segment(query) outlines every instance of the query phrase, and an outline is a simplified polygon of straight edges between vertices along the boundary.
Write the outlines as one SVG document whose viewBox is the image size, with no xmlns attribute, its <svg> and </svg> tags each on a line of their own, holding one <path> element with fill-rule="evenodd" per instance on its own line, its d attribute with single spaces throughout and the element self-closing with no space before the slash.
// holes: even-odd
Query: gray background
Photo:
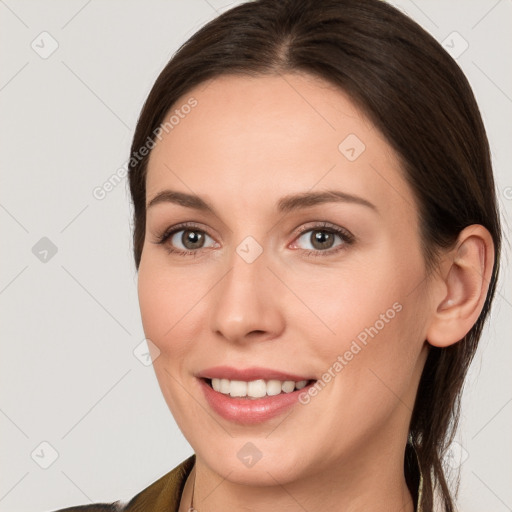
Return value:
<svg viewBox="0 0 512 512">
<path fill-rule="evenodd" d="M 152 369 L 144 357 L 144 340 L 136 294 L 136 275 L 131 252 L 131 209 L 125 179 L 100 201 L 93 196 L 93 190 L 109 179 L 127 160 L 132 133 L 143 102 L 157 76 L 177 47 L 202 25 L 227 8 L 226 2 L 210 0 L 162 1 L 37 0 L 31 1 L 0 0 L 0 137 L 2 261 L 0 268 L 1 343 L 0 452 L 0 510 L 13 512 L 50 510 L 73 505 L 130 498 L 193 453 L 166 407 Z M 448 462 L 462 471 L 460 506 L 466 512 L 512 510 L 512 437 L 511 334 L 512 300 L 509 261 L 510 248 L 505 246 L 504 268 L 490 326 L 486 329 L 466 387 L 461 430 Z M 490 137 L 502 216 L 510 218 L 512 206 L 512 67 L 512 0 L 452 1 L 403 0 L 395 3 L 455 53 L 477 96 Z"/>
</svg>

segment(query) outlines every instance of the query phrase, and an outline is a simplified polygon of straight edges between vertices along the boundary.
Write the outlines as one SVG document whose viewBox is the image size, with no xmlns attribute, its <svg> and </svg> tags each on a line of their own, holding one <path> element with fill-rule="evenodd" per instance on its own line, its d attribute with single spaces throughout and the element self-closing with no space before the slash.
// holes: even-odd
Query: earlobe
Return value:
<svg viewBox="0 0 512 512">
<path fill-rule="evenodd" d="M 486 299 L 494 262 L 494 245 L 489 231 L 481 225 L 471 225 L 461 231 L 455 247 L 447 256 L 439 279 L 442 279 L 439 296 L 434 298 L 433 310 L 426 337 L 429 344 L 438 347 L 445 347 L 460 341 L 470 330 L 478 319 Z"/>
</svg>

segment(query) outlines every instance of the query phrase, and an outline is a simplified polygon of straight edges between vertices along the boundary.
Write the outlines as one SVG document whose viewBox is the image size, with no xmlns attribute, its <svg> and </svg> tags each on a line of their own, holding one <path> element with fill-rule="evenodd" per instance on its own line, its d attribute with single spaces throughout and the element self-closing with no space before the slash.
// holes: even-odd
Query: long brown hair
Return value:
<svg viewBox="0 0 512 512">
<path fill-rule="evenodd" d="M 500 224 L 488 142 L 480 113 L 469 83 L 459 67 L 434 38 L 400 11 L 380 0 L 255 0 L 232 8 L 207 24 L 184 43 L 159 75 L 144 105 L 134 134 L 129 165 L 129 183 L 134 206 L 134 258 L 138 270 L 145 236 L 146 171 L 149 155 L 133 158 L 146 143 L 155 139 L 155 132 L 177 100 L 200 83 L 224 74 L 249 74 L 254 76 L 292 72 L 305 72 L 320 77 L 344 90 L 380 130 L 401 160 L 404 174 L 414 192 L 419 209 L 423 250 L 427 268 L 434 269 L 441 249 L 451 247 L 462 229 L 472 224 L 481 224 L 491 232 L 495 247 L 495 261 L 486 301 L 477 322 L 462 340 L 446 348 L 431 347 L 422 375 L 410 424 L 409 445 L 404 462 L 405 477 L 412 493 L 416 495 L 420 470 L 423 477 L 422 510 L 433 511 L 434 487 L 438 487 L 446 512 L 454 511 L 453 494 L 448 485 L 442 462 L 444 453 L 451 442 L 458 422 L 461 393 L 467 370 L 473 357 L 496 289 L 501 241 Z"/>
</svg>

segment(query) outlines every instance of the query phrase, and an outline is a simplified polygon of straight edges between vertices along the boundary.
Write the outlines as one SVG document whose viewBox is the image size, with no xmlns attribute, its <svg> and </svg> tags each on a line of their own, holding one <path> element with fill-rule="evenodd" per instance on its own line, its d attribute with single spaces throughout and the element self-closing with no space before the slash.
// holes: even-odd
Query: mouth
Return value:
<svg viewBox="0 0 512 512">
<path fill-rule="evenodd" d="M 301 394 L 309 392 L 309 388 L 315 384 L 318 380 L 270 370 L 260 372 L 255 369 L 239 370 L 222 368 L 218 367 L 196 376 L 206 402 L 211 410 L 227 421 L 246 426 L 261 424 L 283 414 L 301 402 Z M 233 378 L 228 379 L 227 375 Z"/>
<path fill-rule="evenodd" d="M 316 379 L 301 380 L 300 381 L 271 379 L 267 380 L 259 379 L 249 381 L 237 380 L 233 380 L 225 378 L 201 378 L 210 388 L 219 393 L 234 398 L 240 398 L 250 400 L 256 400 L 294 392 L 302 389 L 316 382 Z"/>
</svg>

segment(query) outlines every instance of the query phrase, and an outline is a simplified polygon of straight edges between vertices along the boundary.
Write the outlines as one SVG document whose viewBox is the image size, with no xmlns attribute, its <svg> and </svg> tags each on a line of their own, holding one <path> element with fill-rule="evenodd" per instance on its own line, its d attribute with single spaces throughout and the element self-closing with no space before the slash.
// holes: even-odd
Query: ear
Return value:
<svg viewBox="0 0 512 512">
<path fill-rule="evenodd" d="M 492 237 L 487 229 L 480 225 L 471 225 L 461 231 L 454 248 L 447 255 L 440 267 L 438 282 L 433 295 L 434 300 L 432 317 L 426 335 L 426 339 L 429 344 L 438 347 L 445 347 L 460 341 L 470 330 L 478 319 L 486 299 L 494 263 L 494 245 Z"/>
</svg>

